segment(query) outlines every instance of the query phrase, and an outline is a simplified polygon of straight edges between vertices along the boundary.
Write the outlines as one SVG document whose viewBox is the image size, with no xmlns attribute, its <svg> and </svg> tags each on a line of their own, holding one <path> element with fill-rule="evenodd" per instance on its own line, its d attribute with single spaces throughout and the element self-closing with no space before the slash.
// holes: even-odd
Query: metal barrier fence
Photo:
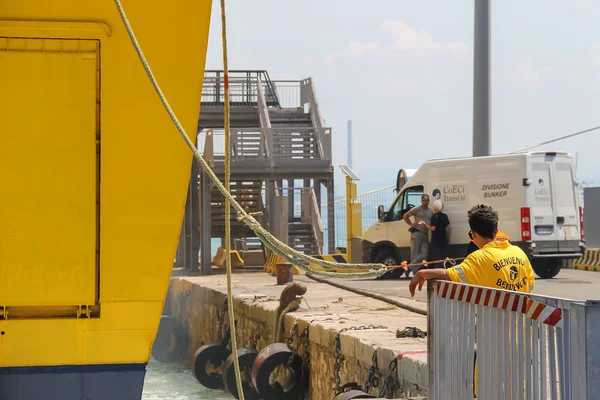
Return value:
<svg viewBox="0 0 600 400">
<path fill-rule="evenodd" d="M 228 74 L 228 82 L 230 94 L 230 104 L 233 106 L 256 106 L 258 99 L 258 84 L 261 82 L 265 99 L 266 106 L 280 107 L 275 87 L 271 81 L 267 72 L 263 70 L 230 70 Z M 203 106 L 216 106 L 223 105 L 224 101 L 224 89 L 225 81 L 223 71 L 217 70 L 206 70 L 204 77 L 201 101 Z"/>
<path fill-rule="evenodd" d="M 391 204 L 396 194 L 393 190 L 394 186 L 388 186 L 371 191 L 363 193 L 357 195 L 357 201 L 362 204 L 362 217 L 363 231 L 365 230 L 378 219 L 377 214 L 377 207 L 380 205 L 387 207 Z M 346 208 L 345 197 L 340 196 L 336 196 L 335 201 L 335 219 L 336 247 L 346 247 Z M 321 209 L 321 213 L 325 232 L 327 229 L 327 207 L 325 195 L 323 194 Z M 329 252 L 329 249 L 324 250 Z"/>
<path fill-rule="evenodd" d="M 250 159 L 268 158 L 276 160 L 329 160 L 330 154 L 325 153 L 324 148 L 331 148 L 331 128 L 297 127 L 277 127 L 275 128 L 232 128 L 230 137 L 231 155 L 232 162 Z M 206 136 L 210 131 L 211 139 L 212 153 L 216 160 L 223 161 L 225 153 L 225 134 L 223 129 L 208 129 L 198 136 L 198 148 L 204 148 L 206 143 Z"/>
<path fill-rule="evenodd" d="M 273 85 L 275 88 L 280 107 L 285 108 L 296 108 L 303 107 L 304 105 L 301 94 L 302 94 L 302 81 L 294 80 L 278 80 L 276 81 L 272 81 Z"/>
<path fill-rule="evenodd" d="M 581 302 L 474 286 L 445 281 L 429 281 L 428 286 L 428 340 L 429 400 L 482 399 L 587 400 L 600 399 L 600 302 Z"/>
</svg>

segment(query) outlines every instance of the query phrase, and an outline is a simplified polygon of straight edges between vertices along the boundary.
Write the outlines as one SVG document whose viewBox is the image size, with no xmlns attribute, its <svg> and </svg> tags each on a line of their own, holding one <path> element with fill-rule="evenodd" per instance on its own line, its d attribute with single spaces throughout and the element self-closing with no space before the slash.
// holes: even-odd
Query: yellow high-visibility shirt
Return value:
<svg viewBox="0 0 600 400">
<path fill-rule="evenodd" d="M 528 257 L 519 247 L 511 245 L 509 241 L 495 241 L 489 243 L 482 248 L 472 253 L 460 264 L 446 270 L 451 281 L 500 289 L 531 293 L 535 282 L 535 276 Z"/>
</svg>

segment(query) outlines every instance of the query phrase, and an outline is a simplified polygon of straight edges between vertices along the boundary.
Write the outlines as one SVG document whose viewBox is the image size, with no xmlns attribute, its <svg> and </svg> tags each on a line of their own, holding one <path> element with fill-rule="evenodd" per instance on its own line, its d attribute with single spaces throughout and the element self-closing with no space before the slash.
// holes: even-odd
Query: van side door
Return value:
<svg viewBox="0 0 600 400">
<path fill-rule="evenodd" d="M 408 231 L 410 227 L 402 220 L 405 213 L 413 208 L 413 207 L 421 205 L 421 198 L 424 193 L 424 185 L 415 185 L 410 187 L 405 188 L 397 198 L 396 201 L 388 212 L 387 215 L 386 221 L 388 225 L 388 240 L 395 244 L 404 256 L 403 250 L 408 249 L 410 255 L 410 232 Z"/>
</svg>

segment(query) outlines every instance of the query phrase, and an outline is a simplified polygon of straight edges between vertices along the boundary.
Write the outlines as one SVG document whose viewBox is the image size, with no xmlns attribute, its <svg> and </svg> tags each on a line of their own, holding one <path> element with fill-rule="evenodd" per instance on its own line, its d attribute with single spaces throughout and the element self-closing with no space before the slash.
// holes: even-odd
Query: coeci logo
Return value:
<svg viewBox="0 0 600 400">
<path fill-rule="evenodd" d="M 432 194 L 434 198 L 439 200 L 441 196 L 441 193 L 439 189 L 434 189 Z"/>
</svg>

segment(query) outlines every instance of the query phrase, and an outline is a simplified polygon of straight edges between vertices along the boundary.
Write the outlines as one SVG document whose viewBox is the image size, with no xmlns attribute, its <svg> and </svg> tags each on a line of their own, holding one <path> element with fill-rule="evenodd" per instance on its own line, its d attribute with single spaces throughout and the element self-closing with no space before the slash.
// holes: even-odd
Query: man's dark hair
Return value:
<svg viewBox="0 0 600 400">
<path fill-rule="evenodd" d="M 486 238 L 494 239 L 498 228 L 498 213 L 489 206 L 481 205 L 477 205 L 468 211 L 468 220 L 471 231 L 475 232 L 479 235 Z"/>
<path fill-rule="evenodd" d="M 429 199 L 429 195 L 427 194 L 423 194 L 421 197 L 422 200 Z"/>
</svg>

